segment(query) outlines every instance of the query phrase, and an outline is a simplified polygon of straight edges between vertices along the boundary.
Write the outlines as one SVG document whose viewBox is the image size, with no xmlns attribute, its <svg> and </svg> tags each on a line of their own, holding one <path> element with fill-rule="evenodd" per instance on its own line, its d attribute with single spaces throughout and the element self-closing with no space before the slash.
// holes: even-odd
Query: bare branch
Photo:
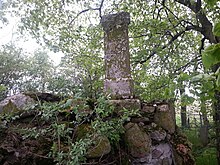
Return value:
<svg viewBox="0 0 220 165">
<path fill-rule="evenodd" d="M 99 14 L 100 18 L 102 18 L 102 14 L 101 11 L 102 13 L 102 9 L 104 2 L 104 0 L 102 0 L 100 4 L 99 10 Z"/>
<path fill-rule="evenodd" d="M 192 11 L 196 13 L 197 11 L 198 13 L 197 9 L 196 5 L 197 6 L 196 2 L 195 2 L 191 0 L 174 0 L 177 2 L 187 7 L 192 10 Z"/>
<path fill-rule="evenodd" d="M 162 50 L 166 48 L 170 45 L 176 40 L 177 40 L 177 38 L 185 34 L 186 31 L 195 30 L 199 31 L 202 30 L 198 27 L 193 25 L 191 26 L 187 26 L 185 29 L 185 30 L 179 32 L 172 36 L 173 35 L 168 35 L 172 37 L 168 43 L 169 44 L 165 45 L 161 48 Z M 158 49 L 160 46 L 161 45 L 157 45 L 152 51 L 150 55 L 145 59 L 140 61 L 136 61 L 135 64 L 142 64 L 149 60 L 151 58 L 156 54 Z M 164 37 L 167 33 L 166 31 L 165 34 L 163 35 Z M 146 35 L 142 35 L 140 36 L 144 36 Z"/>
<path fill-rule="evenodd" d="M 180 71 L 184 71 L 188 66 L 194 62 L 198 61 L 196 62 L 201 61 L 202 61 L 201 56 L 199 55 L 197 56 L 193 59 L 184 65 L 183 65 L 175 70 L 174 71 L 173 73 L 174 75 L 179 73 L 176 72 Z"/>
<path fill-rule="evenodd" d="M 101 14 L 102 11 L 101 12 L 104 3 L 104 0 L 102 0 L 99 7 L 97 8 L 91 8 L 85 9 L 80 12 L 70 21 L 69 26 L 82 14 L 86 13 L 86 12 L 94 10 L 92 11 L 99 11 L 99 15 L 101 19 L 102 15 L 102 12 Z"/>
<path fill-rule="evenodd" d="M 192 10 L 196 15 L 196 17 L 201 25 L 201 27 L 199 31 L 200 33 L 204 35 L 205 38 L 209 40 L 210 43 L 217 43 L 218 41 L 218 39 L 216 39 L 212 32 L 213 25 L 212 24 L 207 17 L 203 11 L 202 13 L 202 2 L 201 0 L 197 0 L 197 2 L 189 0 L 174 0 L 177 2 Z M 196 30 L 195 28 L 194 30 Z"/>
<path fill-rule="evenodd" d="M 203 39 L 202 37 L 201 44 L 201 45 L 199 49 L 199 52 L 201 55 L 202 51 L 203 49 L 204 51 L 204 43 L 206 39 L 205 36 Z"/>
<path fill-rule="evenodd" d="M 99 10 L 99 8 L 90 8 L 83 10 L 80 12 L 70 21 L 69 26 L 82 14 L 87 12 L 91 10 Z"/>
</svg>

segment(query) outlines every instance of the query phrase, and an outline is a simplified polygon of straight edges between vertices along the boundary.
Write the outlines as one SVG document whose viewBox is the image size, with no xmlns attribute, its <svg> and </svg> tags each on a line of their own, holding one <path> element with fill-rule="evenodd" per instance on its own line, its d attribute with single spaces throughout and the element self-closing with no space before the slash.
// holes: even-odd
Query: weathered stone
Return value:
<svg viewBox="0 0 220 165">
<path fill-rule="evenodd" d="M 92 132 L 92 129 L 91 124 L 83 124 L 79 125 L 76 129 L 76 140 L 81 140 L 79 139 L 85 138 L 85 137 L 87 134 Z"/>
<path fill-rule="evenodd" d="M 114 106 L 115 110 L 116 113 L 121 114 L 122 112 L 120 111 L 124 109 L 131 110 L 140 110 L 141 106 L 140 100 L 136 99 L 125 99 L 121 100 L 110 100 L 108 101 L 110 105 Z"/>
<path fill-rule="evenodd" d="M 130 22 L 130 17 L 129 13 L 123 12 L 119 12 L 121 13 L 107 15 L 102 17 L 101 21 L 101 25 L 102 25 L 105 32 L 104 35 L 104 41 L 105 47 L 104 45 L 105 57 L 104 55 L 105 63 L 105 72 L 106 70 L 105 76 L 106 78 L 104 84 L 104 89 L 106 93 L 110 93 L 112 97 L 116 99 L 121 98 L 133 98 L 133 81 L 131 77 L 130 64 L 129 44 L 128 33 L 128 26 Z"/>
<path fill-rule="evenodd" d="M 170 133 L 174 133 L 175 131 L 175 116 L 172 108 L 169 108 L 169 105 L 161 105 L 158 107 L 161 107 L 156 110 L 156 112 L 154 118 L 155 123 L 159 126 L 163 128 Z"/>
<path fill-rule="evenodd" d="M 163 105 L 158 105 L 157 108 L 158 111 L 164 112 L 169 111 L 169 105 L 167 104 L 161 104 Z"/>
<path fill-rule="evenodd" d="M 30 97 L 23 94 L 18 94 L 16 95 L 15 95 L 8 97 L 2 101 L 0 103 L 0 113 L 14 112 L 20 110 L 24 109 L 26 107 L 35 103 L 34 99 L 33 99 Z"/>
<path fill-rule="evenodd" d="M 147 156 L 140 158 L 133 159 L 135 160 L 132 162 L 132 165 L 151 165 L 152 159 L 152 155 L 150 152 Z"/>
<path fill-rule="evenodd" d="M 109 141 L 107 137 L 105 136 L 97 136 L 95 139 L 94 146 L 88 149 L 87 156 L 89 158 L 99 158 L 105 155 L 110 153 L 111 151 L 111 146 Z"/>
<path fill-rule="evenodd" d="M 128 149 L 133 157 L 140 158 L 147 156 L 150 152 L 151 144 L 151 140 L 149 136 L 143 131 L 142 131 L 136 123 L 129 123 L 125 125 L 125 130 L 126 130 L 125 134 L 125 138 L 128 148 Z"/>
<path fill-rule="evenodd" d="M 152 137 L 150 138 L 159 142 L 165 140 L 167 134 L 166 131 L 162 130 L 157 130 L 153 131 L 150 135 Z"/>
<path fill-rule="evenodd" d="M 103 156 L 111 152 L 111 146 L 109 141 L 107 137 L 102 135 L 97 135 L 96 132 L 93 136 L 95 140 L 94 139 L 93 145 L 88 149 L 87 156 L 89 158 L 98 158 Z M 91 126 L 90 124 L 82 124 L 77 127 L 76 134 L 76 140 L 79 140 L 85 138 L 88 133 L 90 134 L 94 131 Z"/>
<path fill-rule="evenodd" d="M 152 164 L 155 165 L 172 165 L 172 149 L 170 145 L 166 143 L 163 143 L 156 146 L 153 146 L 152 149 L 153 149 L 152 154 Z"/>
<path fill-rule="evenodd" d="M 146 123 L 150 121 L 149 118 L 145 117 L 135 117 L 131 119 L 131 122 L 134 123 Z"/>
<path fill-rule="evenodd" d="M 173 163 L 172 162 L 172 158 L 164 158 L 162 161 L 162 165 L 172 165 Z"/>
<path fill-rule="evenodd" d="M 154 159 L 158 159 L 162 156 L 163 152 L 160 150 L 154 149 L 152 152 L 152 158 Z"/>
<path fill-rule="evenodd" d="M 155 106 L 144 103 L 143 102 L 141 111 L 145 113 L 153 113 L 155 111 L 156 107 Z"/>
</svg>

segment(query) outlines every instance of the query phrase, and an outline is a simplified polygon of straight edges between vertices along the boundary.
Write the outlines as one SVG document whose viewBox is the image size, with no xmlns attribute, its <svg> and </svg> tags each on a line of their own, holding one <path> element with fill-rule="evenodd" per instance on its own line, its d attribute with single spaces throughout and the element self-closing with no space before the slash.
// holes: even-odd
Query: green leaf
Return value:
<svg viewBox="0 0 220 165">
<path fill-rule="evenodd" d="M 196 82 L 204 80 L 205 81 L 213 80 L 213 76 L 208 74 L 199 74 L 195 76 L 194 75 L 191 79 L 191 82 Z"/>
<path fill-rule="evenodd" d="M 220 73 L 217 78 L 216 83 L 217 87 L 220 87 Z"/>
<path fill-rule="evenodd" d="M 213 28 L 213 34 L 216 36 L 220 36 L 220 22 L 219 22 L 216 24 L 215 25 Z"/>
<path fill-rule="evenodd" d="M 216 3 L 218 0 L 205 0 L 205 1 L 208 5 L 213 7 Z"/>
<path fill-rule="evenodd" d="M 64 105 L 64 108 L 67 108 L 71 106 L 73 102 L 73 99 L 68 99 Z"/>
<path fill-rule="evenodd" d="M 182 81 L 189 80 L 190 76 L 186 73 L 181 73 L 178 78 L 181 82 Z"/>
<path fill-rule="evenodd" d="M 213 44 L 215 45 L 211 45 L 205 49 L 205 50 L 202 54 L 202 60 L 204 65 L 206 69 L 208 69 L 212 66 L 220 62 L 220 44 Z"/>
</svg>

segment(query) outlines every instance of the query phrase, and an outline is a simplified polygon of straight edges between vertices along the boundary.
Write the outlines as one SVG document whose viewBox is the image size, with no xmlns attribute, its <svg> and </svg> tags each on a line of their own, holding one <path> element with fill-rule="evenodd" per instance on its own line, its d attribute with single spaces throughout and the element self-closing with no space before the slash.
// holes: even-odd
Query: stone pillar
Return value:
<svg viewBox="0 0 220 165">
<path fill-rule="evenodd" d="M 102 17 L 101 22 L 102 27 L 103 25 L 104 33 L 104 45 L 105 57 L 104 55 L 105 63 L 105 77 L 104 88 L 105 92 L 110 93 L 113 99 L 124 99 L 133 98 L 133 82 L 131 78 L 130 63 L 129 45 L 128 32 L 128 26 L 130 22 L 130 17 L 129 13 L 123 12 L 119 12 L 121 13 L 107 15 Z"/>
</svg>

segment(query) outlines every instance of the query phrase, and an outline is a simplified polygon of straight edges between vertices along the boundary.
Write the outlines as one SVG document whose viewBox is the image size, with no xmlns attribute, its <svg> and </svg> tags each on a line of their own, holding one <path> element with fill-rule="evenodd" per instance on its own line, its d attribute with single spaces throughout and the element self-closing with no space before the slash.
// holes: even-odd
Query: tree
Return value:
<svg viewBox="0 0 220 165">
<path fill-rule="evenodd" d="M 79 0 L 77 1 L 67 1 L 69 0 L 57 1 L 53 0 L 49 1 L 37 0 L 39 1 L 23 1 L 19 6 L 25 14 L 21 15 L 23 29 L 27 29 L 33 36 L 44 41 L 51 49 L 64 51 L 70 57 L 79 57 L 77 61 L 84 58 L 84 54 L 88 55 L 93 58 L 101 60 L 101 47 L 102 41 L 100 37 L 100 33 L 96 33 L 100 27 L 98 23 L 99 18 L 104 14 L 123 10 L 129 12 L 132 18 L 132 22 L 130 26 L 132 65 L 134 73 L 136 89 L 144 89 L 143 99 L 149 99 L 146 91 L 161 93 L 162 98 L 167 98 L 167 92 L 169 97 L 175 97 L 175 92 L 179 87 L 177 79 L 181 74 L 204 73 L 204 68 L 202 64 L 202 58 L 201 54 L 207 43 L 216 44 L 208 49 L 203 57 L 204 64 L 210 66 L 214 65 L 211 71 L 216 72 L 219 66 L 218 64 L 219 60 L 216 55 L 219 49 L 220 38 L 213 33 L 213 24 L 219 17 L 219 4 L 214 2 L 218 0 L 207 1 L 197 0 L 198 1 L 186 0 L 150 0 L 146 1 L 130 0 L 95 1 L 87 2 Z M 220 138 L 219 134 L 220 130 L 220 94 L 216 89 L 215 94 L 215 115 L 218 157 L 220 165 Z M 152 83 L 151 78 L 153 78 L 155 83 L 155 88 L 151 89 L 147 88 Z M 88 62 L 86 59 L 85 64 L 91 62 L 92 66 L 96 66 L 96 60 Z M 207 55 L 210 49 L 214 51 L 214 55 L 210 56 Z M 86 42 L 93 46 L 88 48 L 84 44 L 85 40 Z M 211 58 L 212 60 L 211 64 L 206 62 Z M 94 33 L 98 35 L 90 35 Z M 90 53 L 93 50 L 97 51 Z"/>
<path fill-rule="evenodd" d="M 25 91 L 29 91 L 36 92 L 36 91 L 45 92 L 47 91 L 47 87 L 50 79 L 51 79 L 55 72 L 55 69 L 51 60 L 48 55 L 46 51 L 38 50 L 36 50 L 33 56 L 28 58 L 27 62 L 26 63 L 26 72 L 24 76 L 23 75 L 23 80 L 21 80 L 21 89 Z"/>
<path fill-rule="evenodd" d="M 8 44 L 10 45 L 5 45 L 1 47 L 0 54 L 0 78 L 0 85 L 5 87 L 4 90 L 5 91 L 1 97 L 1 99 L 2 99 L 11 93 L 13 94 L 18 92 L 19 91 L 18 82 L 25 72 L 25 58 L 26 58 L 22 50 L 22 49 L 14 47 L 16 46 L 12 44 Z"/>
</svg>

